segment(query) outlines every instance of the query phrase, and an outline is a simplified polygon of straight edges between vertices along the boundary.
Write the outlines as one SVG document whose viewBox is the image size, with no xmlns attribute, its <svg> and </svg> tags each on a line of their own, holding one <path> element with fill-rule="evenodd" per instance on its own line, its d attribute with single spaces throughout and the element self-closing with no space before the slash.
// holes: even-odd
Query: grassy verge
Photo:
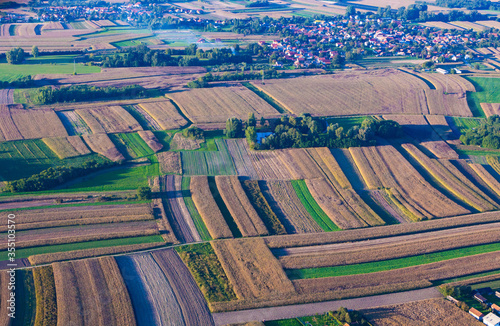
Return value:
<svg viewBox="0 0 500 326">
<path fill-rule="evenodd" d="M 252 181 L 248 180 L 242 182 L 242 186 L 245 192 L 253 206 L 264 223 L 271 235 L 279 235 L 286 234 L 286 231 L 283 225 L 271 208 L 262 193 L 257 181 Z"/>
<path fill-rule="evenodd" d="M 211 193 L 212 193 L 213 197 L 217 204 L 224 218 L 234 237 L 237 238 L 243 237 L 237 225 L 226 206 L 217 188 L 214 177 L 208 177 L 208 181 Z"/>
<path fill-rule="evenodd" d="M 249 82 L 243 82 L 242 85 L 246 87 L 264 100 L 280 113 L 288 113 L 288 112 L 282 105 L 277 102 L 270 96 L 260 90 Z"/>
<path fill-rule="evenodd" d="M 190 190 L 190 177 L 183 177 L 182 180 L 182 188 L 181 186 L 184 201 L 191 216 L 195 225 L 195 226 L 203 241 L 208 241 L 213 240 L 203 221 L 191 197 Z"/>
<path fill-rule="evenodd" d="M 402 268 L 421 265 L 457 258 L 496 251 L 500 250 L 500 243 L 494 243 L 492 244 L 482 245 L 443 251 L 435 253 L 407 257 L 395 259 L 358 264 L 330 267 L 315 268 L 305 269 L 287 270 L 287 275 L 292 279 L 301 279 L 316 278 L 352 275 L 365 274 Z"/>
<path fill-rule="evenodd" d="M 333 231 L 340 231 L 341 229 L 333 223 L 323 210 L 319 206 L 310 193 L 304 180 L 292 180 L 291 182 L 294 189 L 298 197 L 306 209 L 312 217 L 324 231 L 328 232 Z"/>
<path fill-rule="evenodd" d="M 236 300 L 237 298 L 233 290 L 232 286 L 225 273 L 219 260 L 212 247 L 209 243 L 203 243 L 176 247 L 175 249 L 190 271 L 199 287 L 202 291 L 205 297 L 208 302 L 215 302 Z"/>
<path fill-rule="evenodd" d="M 16 258 L 28 258 L 29 256 L 41 254 L 87 249 L 92 249 L 96 248 L 118 246 L 136 244 L 146 243 L 163 242 L 163 238 L 159 235 L 155 235 L 151 236 L 147 236 L 128 238 L 123 238 L 106 240 L 92 241 L 58 245 L 34 247 L 30 248 L 16 249 Z M 7 260 L 7 252 L 0 252 L 0 261 Z"/>
<path fill-rule="evenodd" d="M 500 93 L 497 91 L 500 87 L 500 78 L 471 77 L 464 77 L 468 80 L 475 86 L 476 92 L 467 92 L 467 101 L 472 112 L 475 117 L 486 117 L 479 103 L 500 103 Z"/>
</svg>

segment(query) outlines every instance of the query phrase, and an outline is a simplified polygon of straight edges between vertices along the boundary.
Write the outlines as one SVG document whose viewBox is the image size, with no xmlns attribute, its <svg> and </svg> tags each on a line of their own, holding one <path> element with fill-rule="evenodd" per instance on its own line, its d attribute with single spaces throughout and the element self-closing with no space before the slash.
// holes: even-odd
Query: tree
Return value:
<svg viewBox="0 0 500 326">
<path fill-rule="evenodd" d="M 226 128 L 224 132 L 227 137 L 230 138 L 237 138 L 242 136 L 243 132 L 242 122 L 240 119 L 234 118 L 229 118 L 226 122 Z"/>
<path fill-rule="evenodd" d="M 348 5 L 346 9 L 346 15 L 347 17 L 350 16 L 356 15 L 356 8 L 354 6 L 350 5 Z"/>
<path fill-rule="evenodd" d="M 247 123 L 249 127 L 255 127 L 257 122 L 255 116 L 253 112 L 252 112 L 248 114 L 248 119 Z"/>
<path fill-rule="evenodd" d="M 39 56 L 39 50 L 37 46 L 35 44 L 32 48 L 31 55 L 35 58 Z"/>
<path fill-rule="evenodd" d="M 11 64 L 19 64 L 23 62 L 25 57 L 25 53 L 23 49 L 19 47 L 17 48 L 9 50 L 11 51 L 6 52 L 6 58 L 8 63 Z"/>
<path fill-rule="evenodd" d="M 152 198 L 152 192 L 150 187 L 146 186 L 142 186 L 137 189 L 137 195 L 139 200 L 147 200 Z"/>
</svg>

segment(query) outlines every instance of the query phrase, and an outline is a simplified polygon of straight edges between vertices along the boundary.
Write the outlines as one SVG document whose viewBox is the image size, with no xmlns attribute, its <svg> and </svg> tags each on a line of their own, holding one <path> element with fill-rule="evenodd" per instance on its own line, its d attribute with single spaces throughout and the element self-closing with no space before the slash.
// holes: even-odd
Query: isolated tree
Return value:
<svg viewBox="0 0 500 326">
<path fill-rule="evenodd" d="M 19 64 L 23 62 L 25 57 L 25 53 L 23 49 L 19 47 L 17 48 L 11 49 L 10 51 L 6 52 L 6 58 L 8 63 L 11 64 Z"/>
<path fill-rule="evenodd" d="M 39 56 L 39 50 L 37 46 L 35 44 L 32 48 L 31 55 L 36 58 L 37 57 Z"/>
<path fill-rule="evenodd" d="M 152 192 L 150 187 L 146 186 L 142 186 L 137 189 L 137 195 L 139 200 L 144 200 L 151 199 L 152 197 Z"/>
</svg>

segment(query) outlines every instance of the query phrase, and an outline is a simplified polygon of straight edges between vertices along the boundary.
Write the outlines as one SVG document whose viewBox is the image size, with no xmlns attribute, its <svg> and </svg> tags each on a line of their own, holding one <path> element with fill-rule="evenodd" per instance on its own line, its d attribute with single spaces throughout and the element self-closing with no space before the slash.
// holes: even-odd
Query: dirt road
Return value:
<svg viewBox="0 0 500 326">
<path fill-rule="evenodd" d="M 13 95 L 13 89 L 0 89 L 0 104 L 14 104 Z"/>
<path fill-rule="evenodd" d="M 418 290 L 389 294 L 361 298 L 305 304 L 266 308 L 247 310 L 223 313 L 214 313 L 213 317 L 216 325 L 223 325 L 235 323 L 242 323 L 252 321 L 256 321 L 273 320 L 318 314 L 336 310 L 341 307 L 358 310 L 397 304 L 418 301 L 433 298 L 439 298 L 443 296 L 434 288 L 427 288 Z"/>
</svg>

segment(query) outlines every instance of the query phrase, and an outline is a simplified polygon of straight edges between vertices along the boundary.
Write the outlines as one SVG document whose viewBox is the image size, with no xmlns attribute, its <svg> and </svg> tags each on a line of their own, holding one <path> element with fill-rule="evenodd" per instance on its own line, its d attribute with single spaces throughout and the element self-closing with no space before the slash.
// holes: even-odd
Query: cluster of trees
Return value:
<svg viewBox="0 0 500 326">
<path fill-rule="evenodd" d="M 248 8 L 257 7 L 265 7 L 270 6 L 270 3 L 266 0 L 259 0 L 251 2 L 250 3 L 245 5 L 245 7 L 250 7 Z"/>
<path fill-rule="evenodd" d="M 215 75 L 208 73 L 201 77 L 193 81 L 188 82 L 187 85 L 190 88 L 201 88 L 208 87 L 209 82 L 218 81 L 224 81 L 247 80 L 270 79 L 278 78 L 282 78 L 284 74 L 280 72 L 273 68 L 270 69 L 262 70 L 259 72 L 227 72 L 220 75 Z"/>
<path fill-rule="evenodd" d="M 137 189 L 137 198 L 140 200 L 148 200 L 152 198 L 152 191 L 150 187 L 148 186 L 142 186 Z"/>
<path fill-rule="evenodd" d="M 468 130 L 460 136 L 461 142 L 467 145 L 477 145 L 485 148 L 496 149 L 500 149 L 500 116 L 497 115 L 493 115 L 481 122 L 480 126 Z"/>
<path fill-rule="evenodd" d="M 317 119 L 308 114 L 303 114 L 298 117 L 294 117 L 282 116 L 281 119 L 273 121 L 270 127 L 274 132 L 270 135 L 262 139 L 261 144 L 257 143 L 257 121 L 252 113 L 246 122 L 236 118 L 231 118 L 226 121 L 225 135 L 230 138 L 246 137 L 247 141 L 252 149 L 270 149 L 293 148 L 316 147 L 342 148 L 372 145 L 376 144 L 375 137 L 378 136 L 384 138 L 396 138 L 402 136 L 402 128 L 397 122 L 390 120 L 376 120 L 368 118 L 359 125 L 354 126 L 347 130 L 337 124 L 332 124 L 327 126 L 326 120 L 322 119 Z M 262 127 L 267 122 L 262 117 L 260 123 Z"/>
<path fill-rule="evenodd" d="M 355 310 L 349 310 L 343 307 L 340 307 L 337 311 L 328 313 L 330 314 L 340 321 L 340 322 L 348 324 L 352 324 L 356 323 L 358 325 L 363 326 L 367 326 L 371 325 L 365 318 L 361 313 Z"/>
<path fill-rule="evenodd" d="M 199 128 L 194 126 L 190 126 L 190 127 L 185 129 L 182 131 L 182 135 L 187 138 L 194 139 L 204 139 L 204 132 L 203 130 Z"/>
<path fill-rule="evenodd" d="M 224 64 L 239 63 L 243 62 L 248 63 L 252 63 L 252 57 L 244 52 L 240 53 L 230 48 L 217 48 L 206 50 L 198 49 L 197 44 L 192 44 L 183 50 L 176 50 L 168 49 L 165 51 L 149 49 L 146 45 L 142 44 L 136 47 L 127 49 L 120 52 L 116 52 L 111 56 L 107 56 L 102 59 L 102 65 L 105 67 L 130 67 L 153 66 L 207 66 Z"/>
<path fill-rule="evenodd" d="M 25 57 L 25 52 L 22 48 L 18 47 L 19 48 L 14 48 L 6 52 L 6 58 L 8 63 L 11 64 L 20 64 L 24 61 Z"/>
<path fill-rule="evenodd" d="M 500 7 L 499 3 L 486 0 L 438 0 L 434 3 L 438 6 L 452 8 L 465 8 L 469 10 L 498 10 Z"/>
<path fill-rule="evenodd" d="M 28 88 L 32 86 L 33 86 L 34 82 L 30 74 L 27 76 L 22 76 L 10 81 L 0 81 L 0 88 Z"/>
<path fill-rule="evenodd" d="M 8 182 L 4 188 L 4 192 L 9 192 L 13 193 L 20 192 L 29 192 L 47 190 L 64 183 L 73 179 L 101 169 L 118 164 L 108 160 L 96 161 L 98 160 L 89 160 L 80 166 L 74 167 L 59 166 L 57 167 L 51 167 L 41 172 L 30 177 Z"/>
<path fill-rule="evenodd" d="M 146 91 L 142 86 L 134 85 L 130 85 L 122 87 L 114 87 L 110 86 L 106 87 L 99 87 L 87 85 L 73 85 L 68 87 L 54 88 L 50 86 L 46 86 L 38 89 L 32 98 L 33 104 L 48 104 L 66 102 L 74 102 L 101 99 L 124 97 L 143 97 L 146 95 Z"/>
<path fill-rule="evenodd" d="M 443 285 L 438 288 L 439 290 L 445 297 L 450 296 L 451 296 L 459 301 L 458 302 L 457 306 L 463 310 L 467 312 L 468 312 L 470 308 L 465 302 L 459 300 L 457 299 L 463 298 L 470 297 L 472 293 L 472 290 L 470 286 L 453 286 L 448 284 L 444 284 L 446 285 Z"/>
</svg>

